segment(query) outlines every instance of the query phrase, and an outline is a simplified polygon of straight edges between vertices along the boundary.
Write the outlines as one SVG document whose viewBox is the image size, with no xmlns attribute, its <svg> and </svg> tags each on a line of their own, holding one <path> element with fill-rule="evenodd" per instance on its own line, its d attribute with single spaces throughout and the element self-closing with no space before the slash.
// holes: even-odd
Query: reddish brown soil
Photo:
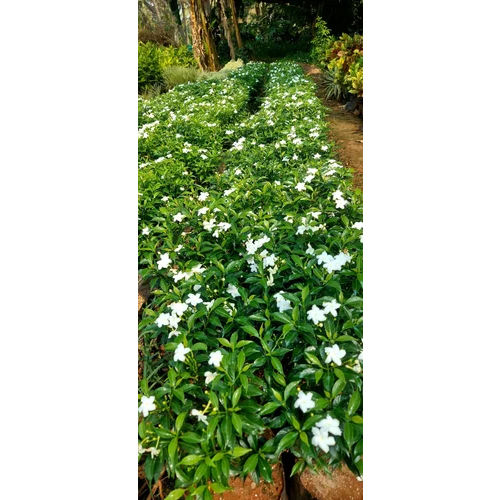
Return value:
<svg viewBox="0 0 500 500">
<path fill-rule="evenodd" d="M 307 469 L 300 475 L 300 481 L 302 485 L 312 497 L 318 500 L 363 500 L 363 483 L 357 479 L 347 466 L 343 465 L 342 467 L 332 471 L 331 475 L 322 473 L 316 474 Z"/>
<path fill-rule="evenodd" d="M 252 481 L 248 476 L 244 482 L 239 478 L 234 478 L 229 481 L 229 484 L 233 489 L 220 495 L 214 495 L 214 500 L 280 500 L 284 491 L 283 469 L 280 462 L 272 466 L 272 473 L 273 483 L 267 483 L 261 480 L 258 485 Z"/>
<path fill-rule="evenodd" d="M 322 80 L 321 71 L 318 67 L 313 65 L 302 63 L 301 65 L 305 74 L 315 82 L 317 87 L 317 95 L 327 109 L 327 119 L 330 130 L 330 139 L 337 147 L 340 161 L 346 166 L 354 169 L 354 186 L 363 190 L 363 120 L 359 117 L 345 110 L 342 104 L 334 100 L 327 100 L 320 84 Z"/>
</svg>

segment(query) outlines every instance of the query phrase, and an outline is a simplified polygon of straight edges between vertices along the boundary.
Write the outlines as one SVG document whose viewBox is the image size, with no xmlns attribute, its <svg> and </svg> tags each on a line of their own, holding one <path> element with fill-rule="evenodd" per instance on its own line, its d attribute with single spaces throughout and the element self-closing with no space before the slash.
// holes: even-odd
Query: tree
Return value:
<svg viewBox="0 0 500 500">
<path fill-rule="evenodd" d="M 233 25 L 237 42 L 239 48 L 241 49 L 243 46 L 238 24 L 238 19 L 237 17 L 235 4 L 234 0 L 229 0 L 232 15 Z"/>
<path fill-rule="evenodd" d="M 191 28 L 193 44 L 193 52 L 196 60 L 203 71 L 217 71 L 220 67 L 214 39 L 208 25 L 207 17 L 203 5 L 202 0 L 190 0 L 190 8 Z"/>
<path fill-rule="evenodd" d="M 226 0 L 220 0 L 218 3 L 221 21 L 223 26 L 225 36 L 228 43 L 230 54 L 230 59 L 235 60 L 236 58 L 234 46 L 232 40 L 231 31 L 228 22 L 226 12 L 227 7 Z"/>
</svg>

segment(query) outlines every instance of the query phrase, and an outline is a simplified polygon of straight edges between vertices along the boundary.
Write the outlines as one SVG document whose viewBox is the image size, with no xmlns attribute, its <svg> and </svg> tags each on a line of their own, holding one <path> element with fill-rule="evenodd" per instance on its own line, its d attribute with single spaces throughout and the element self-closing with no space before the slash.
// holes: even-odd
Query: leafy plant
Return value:
<svg viewBox="0 0 500 500">
<path fill-rule="evenodd" d="M 297 458 L 292 473 L 299 473 L 306 467 L 330 467 L 345 461 L 357 474 L 362 474 L 362 218 L 360 194 L 352 191 L 352 175 L 332 157 L 323 110 L 311 84 L 297 64 L 285 62 L 276 64 L 250 63 L 221 79 L 182 84 L 152 100 L 139 99 L 139 271 L 153 291 L 142 312 L 139 325 L 142 368 L 139 399 L 139 457 L 151 484 L 164 472 L 176 485 L 168 498 L 208 498 L 227 489 L 230 474 L 271 481 L 271 467 L 287 449 Z"/>
</svg>

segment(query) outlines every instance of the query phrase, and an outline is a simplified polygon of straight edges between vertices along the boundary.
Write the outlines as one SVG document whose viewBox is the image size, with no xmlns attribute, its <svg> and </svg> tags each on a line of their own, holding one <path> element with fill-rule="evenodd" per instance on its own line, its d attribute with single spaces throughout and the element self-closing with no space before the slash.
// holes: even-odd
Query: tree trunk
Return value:
<svg viewBox="0 0 500 500">
<path fill-rule="evenodd" d="M 226 13 L 226 0 L 220 0 L 219 6 L 221 19 L 225 35 L 228 43 L 231 61 L 236 59 L 234 46 L 232 41 L 231 32 L 229 27 L 227 18 Z"/>
<path fill-rule="evenodd" d="M 200 67 L 204 71 L 217 71 L 219 68 L 219 63 L 215 45 L 212 35 L 209 29 L 208 24 L 202 4 L 202 0 L 190 0 L 192 36 L 193 40 L 193 49 L 194 55 Z"/>
<path fill-rule="evenodd" d="M 241 49 L 243 46 L 241 37 L 238 24 L 238 19 L 236 13 L 235 3 L 234 0 L 229 0 L 230 5 L 231 9 L 233 24 L 235 32 L 235 34 L 238 46 Z"/>
</svg>

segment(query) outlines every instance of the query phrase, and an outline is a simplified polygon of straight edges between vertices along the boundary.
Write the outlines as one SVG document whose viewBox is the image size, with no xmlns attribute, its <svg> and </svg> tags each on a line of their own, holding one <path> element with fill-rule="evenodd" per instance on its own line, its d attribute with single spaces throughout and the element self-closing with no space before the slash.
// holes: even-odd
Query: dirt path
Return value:
<svg viewBox="0 0 500 500">
<path fill-rule="evenodd" d="M 321 80 L 321 70 L 316 66 L 303 63 L 301 65 L 305 74 L 313 80 L 317 86 L 317 95 L 328 110 L 327 115 L 330 131 L 330 138 L 336 145 L 341 162 L 354 170 L 354 186 L 363 190 L 363 120 L 344 109 L 337 101 L 325 99 L 324 93 L 319 84 Z"/>
</svg>

